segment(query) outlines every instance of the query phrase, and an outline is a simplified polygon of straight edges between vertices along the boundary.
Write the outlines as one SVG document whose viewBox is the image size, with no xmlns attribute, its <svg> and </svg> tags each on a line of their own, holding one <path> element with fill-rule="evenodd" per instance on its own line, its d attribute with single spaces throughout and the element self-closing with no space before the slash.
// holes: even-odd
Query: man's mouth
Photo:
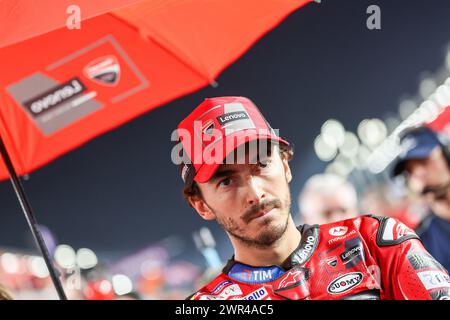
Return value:
<svg viewBox="0 0 450 320">
<path fill-rule="evenodd" d="M 242 217 L 243 221 L 248 224 L 251 220 L 259 218 L 263 216 L 265 216 L 271 213 L 271 211 L 277 208 L 282 208 L 282 204 L 280 200 L 276 199 L 272 200 L 268 200 L 264 202 L 257 205 L 255 205 L 250 208 L 246 212 Z"/>
<path fill-rule="evenodd" d="M 262 210 L 259 211 L 251 215 L 248 219 L 248 221 L 250 221 L 261 217 L 266 215 L 274 209 L 275 209 L 275 206 L 271 205 L 272 206 L 268 206 Z"/>
</svg>

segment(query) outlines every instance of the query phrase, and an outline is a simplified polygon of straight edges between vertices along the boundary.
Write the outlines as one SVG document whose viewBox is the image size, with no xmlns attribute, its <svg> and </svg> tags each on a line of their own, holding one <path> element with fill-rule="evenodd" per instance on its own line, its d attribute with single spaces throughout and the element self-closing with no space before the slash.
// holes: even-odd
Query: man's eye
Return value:
<svg viewBox="0 0 450 320">
<path fill-rule="evenodd" d="M 268 167 L 271 163 L 271 160 L 267 158 L 268 159 L 263 159 L 258 162 L 258 165 L 263 168 L 264 168 Z"/>
<path fill-rule="evenodd" d="M 222 180 L 221 180 L 218 185 L 224 187 L 228 186 L 230 185 L 232 181 L 231 178 L 226 178 Z"/>
</svg>

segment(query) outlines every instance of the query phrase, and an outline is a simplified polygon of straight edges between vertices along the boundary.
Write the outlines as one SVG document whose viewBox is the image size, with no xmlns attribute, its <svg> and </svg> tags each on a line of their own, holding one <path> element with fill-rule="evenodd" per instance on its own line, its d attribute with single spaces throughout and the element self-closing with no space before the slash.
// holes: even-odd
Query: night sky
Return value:
<svg viewBox="0 0 450 320">
<path fill-rule="evenodd" d="M 402 97 L 416 94 L 421 75 L 426 71 L 434 71 L 443 65 L 450 38 L 450 0 L 413 1 L 409 0 L 368 1 L 362 0 L 323 0 L 321 4 L 311 3 L 294 13 L 252 47 L 247 53 L 220 75 L 217 88 L 209 87 L 171 102 L 91 141 L 31 174 L 24 184 L 39 222 L 52 230 L 60 243 L 67 243 L 75 248 L 88 247 L 100 252 L 108 252 L 120 255 L 132 252 L 172 235 L 177 235 L 185 244 L 186 253 L 194 249 L 191 233 L 204 225 L 210 227 L 220 246 L 222 259 L 231 254 L 231 248 L 215 222 L 204 222 L 184 201 L 181 195 L 182 184 L 177 167 L 170 162 L 171 141 L 169 137 L 179 121 L 206 97 L 228 95 L 245 95 L 257 104 L 273 128 L 280 128 L 280 134 L 295 145 L 296 154 L 291 164 L 294 175 L 291 189 L 293 198 L 292 213 L 297 213 L 296 197 L 306 177 L 324 170 L 324 164 L 314 155 L 313 142 L 323 122 L 330 118 L 339 119 L 347 129 L 355 131 L 361 119 L 375 117 L 382 118 L 397 112 L 399 102 Z M 4 180 L 0 185 L 0 247 L 9 247 L 29 250 L 34 248 L 26 223 L 9 182 Z M 366 25 L 366 9 L 371 3 L 381 7 L 381 30 L 367 30 Z"/>
</svg>

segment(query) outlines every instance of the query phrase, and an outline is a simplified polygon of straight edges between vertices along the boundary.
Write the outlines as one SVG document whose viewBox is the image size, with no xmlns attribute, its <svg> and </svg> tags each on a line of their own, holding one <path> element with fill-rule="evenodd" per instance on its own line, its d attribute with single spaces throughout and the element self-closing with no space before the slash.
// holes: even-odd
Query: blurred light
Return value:
<svg viewBox="0 0 450 320">
<path fill-rule="evenodd" d="M 360 138 L 363 143 L 367 146 L 371 148 L 375 147 L 379 144 L 386 138 L 387 134 L 387 128 L 383 121 L 379 119 L 364 119 L 359 125 L 357 130 Z"/>
<path fill-rule="evenodd" d="M 430 100 L 426 100 L 426 101 L 422 103 L 421 107 L 425 110 L 426 110 L 426 117 L 424 118 L 424 122 L 430 122 L 436 119 L 440 113 L 441 109 L 434 101 Z"/>
<path fill-rule="evenodd" d="M 83 269 L 89 269 L 94 267 L 98 264 L 98 260 L 96 254 L 90 249 L 86 248 L 82 248 L 77 251 L 76 260 L 76 262 L 79 267 Z"/>
<path fill-rule="evenodd" d="M 102 280 L 99 285 L 99 291 L 104 294 L 106 294 L 110 292 L 112 288 L 112 286 L 110 282 L 106 280 Z"/>
<path fill-rule="evenodd" d="M 133 289 L 133 285 L 131 280 L 127 276 L 122 274 L 117 274 L 119 275 L 114 275 L 112 278 L 112 283 L 114 290 L 115 291 L 117 295 L 124 295 L 130 293 Z"/>
<path fill-rule="evenodd" d="M 368 159 L 367 164 L 369 171 L 375 174 L 381 173 L 389 164 L 399 153 L 401 149 L 399 146 L 398 138 L 397 134 L 393 134 L 386 139 L 379 147 L 372 152 Z M 399 131 L 403 130 L 399 125 L 398 129 Z"/>
<path fill-rule="evenodd" d="M 405 100 L 401 102 L 399 106 L 399 113 L 402 119 L 405 119 L 412 114 L 417 107 L 415 102 L 411 100 Z"/>
<path fill-rule="evenodd" d="M 318 135 L 320 136 L 317 136 L 314 142 L 314 147 L 316 154 L 320 160 L 325 161 L 329 161 L 333 159 L 336 156 L 337 152 L 337 146 L 335 145 L 331 145 L 326 142 L 324 140 L 322 135 Z"/>
<path fill-rule="evenodd" d="M 31 257 L 29 261 L 30 261 L 30 270 L 33 275 L 40 278 L 45 278 L 49 276 L 49 272 L 45 263 L 45 260 L 41 257 Z"/>
<path fill-rule="evenodd" d="M 428 122 L 433 120 L 437 116 L 437 112 L 435 115 L 434 108 L 435 104 L 428 100 L 423 101 L 416 111 L 412 114 L 411 119 L 413 122 L 413 124 L 420 124 Z"/>
<path fill-rule="evenodd" d="M 384 163 L 378 160 L 379 161 L 374 161 L 370 162 L 368 168 L 371 173 L 376 174 L 381 173 L 385 168 L 385 167 Z"/>
<path fill-rule="evenodd" d="M 392 116 L 385 119 L 385 124 L 387 128 L 388 132 L 392 132 L 399 126 L 401 122 L 398 118 Z"/>
<path fill-rule="evenodd" d="M 345 177 L 353 170 L 354 166 L 351 159 L 348 158 L 342 155 L 339 155 L 333 162 L 330 166 L 330 171 L 339 175 L 343 177 Z"/>
<path fill-rule="evenodd" d="M 358 151 L 358 154 L 356 158 L 355 157 L 356 161 L 355 166 L 360 169 L 362 169 L 366 167 L 367 165 L 367 161 L 371 153 L 367 146 L 361 145 Z"/>
<path fill-rule="evenodd" d="M 323 139 L 328 145 L 337 147 L 343 144 L 344 142 L 345 134 L 345 130 L 342 124 L 338 121 L 334 119 L 329 119 L 323 124 L 321 128 L 321 132 Z"/>
<path fill-rule="evenodd" d="M 202 227 L 199 232 L 199 234 L 203 242 L 204 246 L 209 247 L 215 247 L 216 244 L 213 236 L 211 232 L 208 228 L 204 227 Z"/>
<path fill-rule="evenodd" d="M 434 80 L 430 78 L 425 78 L 420 84 L 419 88 L 419 92 L 423 99 L 425 99 L 435 91 L 437 86 Z"/>
<path fill-rule="evenodd" d="M 75 266 L 76 262 L 76 255 L 74 249 L 68 245 L 58 245 L 56 248 L 54 256 L 57 263 L 63 268 L 71 268 Z"/>
<path fill-rule="evenodd" d="M 450 87 L 445 85 L 441 85 L 441 87 L 440 85 L 436 91 L 435 98 L 436 103 L 442 108 L 450 105 Z"/>
<path fill-rule="evenodd" d="M 336 172 L 334 168 L 334 163 L 330 163 L 330 164 L 326 166 L 325 173 L 337 174 L 336 173 Z"/>
<path fill-rule="evenodd" d="M 2 267 L 6 273 L 12 273 L 10 274 L 16 273 L 18 272 L 20 267 L 18 258 L 14 254 L 10 253 L 4 253 L 1 257 L 1 262 Z"/>
<path fill-rule="evenodd" d="M 358 152 L 359 145 L 360 145 L 359 141 L 357 137 L 354 133 L 350 132 L 345 132 L 345 135 L 344 142 L 339 148 L 340 152 L 345 156 L 349 158 L 356 156 Z"/>
<path fill-rule="evenodd" d="M 162 266 L 160 261 L 146 260 L 141 264 L 140 268 L 140 272 L 142 276 L 148 280 L 153 280 L 158 279 L 160 278 L 163 271 L 162 270 Z"/>
<path fill-rule="evenodd" d="M 207 247 L 201 251 L 207 262 L 208 267 L 213 268 L 220 268 L 221 264 L 222 266 L 222 261 L 221 261 L 218 253 L 216 249 L 215 248 Z"/>
</svg>

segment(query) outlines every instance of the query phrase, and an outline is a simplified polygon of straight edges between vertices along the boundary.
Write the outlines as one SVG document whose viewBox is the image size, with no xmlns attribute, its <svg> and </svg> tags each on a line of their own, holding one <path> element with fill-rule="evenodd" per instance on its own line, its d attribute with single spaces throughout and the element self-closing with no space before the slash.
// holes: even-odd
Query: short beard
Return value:
<svg viewBox="0 0 450 320">
<path fill-rule="evenodd" d="M 287 229 L 289 223 L 291 200 L 289 191 L 285 200 L 283 203 L 283 207 L 287 209 L 286 217 L 285 222 L 279 225 L 271 226 L 266 228 L 254 238 L 250 238 L 243 235 L 245 228 L 241 228 L 236 224 L 234 220 L 230 219 L 222 219 L 218 217 L 221 215 L 217 215 L 217 221 L 222 228 L 231 236 L 239 240 L 243 244 L 248 247 L 258 248 L 262 249 L 270 247 L 284 235 Z M 268 218 L 263 220 L 263 224 L 267 225 L 272 221 Z"/>
</svg>

